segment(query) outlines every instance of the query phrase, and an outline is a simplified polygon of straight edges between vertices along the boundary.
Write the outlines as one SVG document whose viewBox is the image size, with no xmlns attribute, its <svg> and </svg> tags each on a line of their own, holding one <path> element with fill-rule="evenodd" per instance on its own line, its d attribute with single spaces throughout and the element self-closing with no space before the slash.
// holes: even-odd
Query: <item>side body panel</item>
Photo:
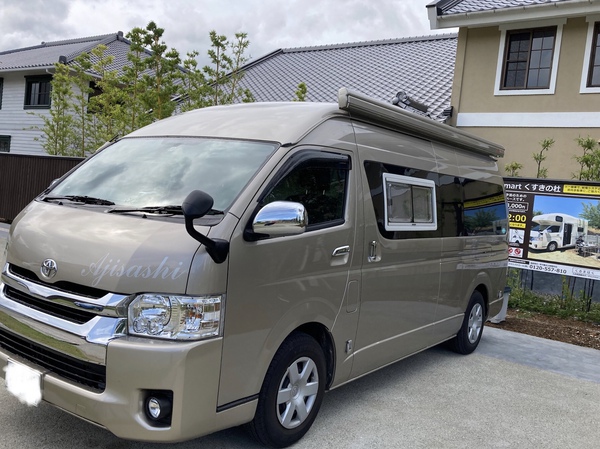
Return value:
<svg viewBox="0 0 600 449">
<path fill-rule="evenodd" d="M 240 222 L 230 241 L 229 270 L 226 317 L 218 406 L 223 407 L 235 402 L 248 400 L 259 393 L 267 369 L 281 343 L 297 328 L 308 323 L 318 323 L 329 333 L 333 333 L 338 374 L 348 376 L 352 360 L 344 352 L 345 341 L 354 339 L 356 325 L 358 301 L 359 263 L 362 249 L 357 242 L 357 193 L 361 189 L 356 175 L 352 129 L 347 121 L 332 120 L 327 122 L 304 139 L 301 145 L 291 148 L 282 148 L 276 156 L 280 162 L 268 176 L 263 176 L 264 182 L 241 215 Z M 256 211 L 258 198 L 268 183 L 291 156 L 306 149 L 350 155 L 352 166 L 348 181 L 344 224 L 310 231 L 296 236 L 270 238 L 253 242 L 244 240 L 244 231 Z M 351 249 L 342 257 L 333 255 L 335 249 L 346 246 Z"/>
<path fill-rule="evenodd" d="M 356 377 L 428 346 L 433 342 L 432 324 L 438 295 L 440 270 L 439 261 L 441 246 L 441 239 L 386 239 L 379 231 L 372 201 L 373 195 L 382 195 L 379 191 L 369 191 L 369 181 L 365 173 L 365 162 L 372 161 L 408 167 L 429 172 L 436 171 L 436 161 L 430 142 L 369 125 L 355 123 L 361 175 L 365 189 L 364 206 L 365 233 L 361 295 L 361 308 L 357 336 L 355 358 L 352 377 Z"/>
</svg>

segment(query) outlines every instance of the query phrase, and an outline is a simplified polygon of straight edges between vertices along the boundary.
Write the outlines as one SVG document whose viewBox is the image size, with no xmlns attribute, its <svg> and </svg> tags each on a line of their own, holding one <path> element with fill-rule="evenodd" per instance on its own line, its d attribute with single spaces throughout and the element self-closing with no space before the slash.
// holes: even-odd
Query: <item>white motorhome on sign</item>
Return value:
<svg viewBox="0 0 600 449">
<path fill-rule="evenodd" d="M 587 235 L 588 229 L 588 220 L 558 213 L 536 215 L 532 219 L 533 225 L 531 229 L 529 246 L 533 249 L 545 249 L 549 251 L 554 251 L 560 248 L 575 246 L 578 238 Z"/>
</svg>

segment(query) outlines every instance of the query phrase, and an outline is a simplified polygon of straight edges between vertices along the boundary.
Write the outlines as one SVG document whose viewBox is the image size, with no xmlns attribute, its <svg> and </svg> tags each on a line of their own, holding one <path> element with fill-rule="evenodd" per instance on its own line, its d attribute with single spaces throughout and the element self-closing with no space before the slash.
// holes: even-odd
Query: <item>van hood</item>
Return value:
<svg viewBox="0 0 600 449">
<path fill-rule="evenodd" d="M 7 262 L 31 272 L 42 281 L 63 288 L 66 282 L 116 293 L 127 294 L 143 292 L 152 292 L 185 294 L 190 265 L 200 244 L 185 231 L 183 216 L 175 221 L 152 218 L 143 218 L 139 215 L 108 214 L 102 209 L 39 202 L 33 201 L 18 217 L 11 228 L 7 258 Z M 43 276 L 41 268 L 43 263 L 50 259 L 56 262 L 57 272 L 51 277 Z M 198 227 L 198 231 L 207 235 L 209 228 Z"/>
</svg>

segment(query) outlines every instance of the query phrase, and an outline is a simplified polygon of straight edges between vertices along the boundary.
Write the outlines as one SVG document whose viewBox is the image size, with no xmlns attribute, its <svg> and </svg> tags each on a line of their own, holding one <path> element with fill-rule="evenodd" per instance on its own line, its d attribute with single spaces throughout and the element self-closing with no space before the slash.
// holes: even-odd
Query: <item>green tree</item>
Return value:
<svg viewBox="0 0 600 449">
<path fill-rule="evenodd" d="M 227 104 L 234 103 L 239 99 L 243 102 L 253 102 L 254 98 L 248 89 L 243 89 L 239 87 L 239 83 L 243 77 L 243 72 L 239 70 L 248 60 L 245 54 L 249 46 L 250 42 L 247 37 L 247 33 L 235 33 L 235 40 L 229 44 L 232 56 L 231 59 L 231 64 L 227 65 L 225 69 L 229 70 L 228 79 L 225 84 L 229 93 L 224 100 Z"/>
<path fill-rule="evenodd" d="M 600 202 L 597 202 L 596 205 L 589 203 L 582 203 L 583 211 L 580 215 L 580 217 L 585 219 L 589 221 L 589 226 L 595 228 L 600 228 Z"/>
<path fill-rule="evenodd" d="M 295 92 L 295 98 L 291 101 L 295 101 L 302 102 L 306 101 L 307 91 L 307 85 L 303 82 L 302 82 L 298 84 L 297 89 Z"/>
<path fill-rule="evenodd" d="M 183 73 L 180 89 L 182 101 L 180 103 L 180 109 L 182 112 L 204 107 L 205 106 L 206 86 L 206 80 L 202 71 L 198 70 L 197 56 L 200 54 L 195 50 L 187 53 L 187 57 L 183 62 L 183 66 L 185 70 L 184 75 Z"/>
<path fill-rule="evenodd" d="M 151 110 L 152 120 L 158 120 L 171 116 L 175 109 L 176 105 L 173 99 L 178 90 L 177 81 L 181 76 L 179 65 L 181 61 L 177 50 L 173 49 L 168 50 L 167 45 L 161 40 L 165 30 L 157 26 L 152 20 L 147 26 L 143 38 L 144 46 L 153 52 L 144 59 L 146 67 L 152 72 L 143 74 L 142 78 L 144 90 L 141 96 L 142 103 L 146 110 Z"/>
<path fill-rule="evenodd" d="M 203 71 L 206 84 L 204 94 L 206 106 L 229 104 L 239 101 L 246 102 L 254 101 L 253 97 L 249 90 L 240 88 L 239 83 L 243 76 L 243 72 L 239 69 L 249 59 L 244 55 L 250 43 L 246 33 L 235 33 L 235 42 L 229 42 L 225 35 L 218 35 L 214 30 L 209 33 L 211 48 L 207 51 L 212 65 L 203 66 Z"/>
<path fill-rule="evenodd" d="M 512 177 L 516 177 L 520 176 L 519 170 L 523 168 L 523 165 L 515 161 L 505 165 L 505 170 L 507 174 L 507 176 Z"/>
<path fill-rule="evenodd" d="M 75 88 L 75 94 L 71 106 L 74 120 L 73 127 L 73 131 L 76 137 L 75 145 L 79 156 L 83 156 L 94 150 L 90 147 L 89 140 L 89 135 L 91 124 L 91 118 L 88 112 L 89 102 L 89 97 L 93 90 L 89 84 L 93 81 L 93 77 L 90 73 L 92 66 L 89 53 L 82 53 L 76 57 L 72 66 L 73 74 L 71 78 Z"/>
<path fill-rule="evenodd" d="M 578 176 L 574 176 L 581 180 L 596 181 L 600 180 L 600 150 L 598 147 L 598 142 L 589 136 L 585 138 L 579 137 L 575 139 L 579 147 L 583 148 L 583 152 L 582 156 L 576 156 L 575 158 L 580 165 L 580 171 Z"/>
<path fill-rule="evenodd" d="M 149 110 L 144 107 L 141 99 L 145 88 L 142 79 L 142 75 L 146 69 L 145 58 L 144 37 L 147 32 L 143 28 L 135 27 L 126 36 L 131 42 L 127 57 L 129 64 L 123 67 L 121 79 L 123 86 L 124 95 L 123 100 L 123 109 L 126 117 L 125 134 L 151 123 L 152 118 Z"/>
<path fill-rule="evenodd" d="M 538 153 L 533 153 L 533 158 L 537 165 L 537 171 L 536 178 L 547 178 L 547 168 L 544 168 L 541 166 L 542 162 L 546 160 L 548 154 L 543 154 L 546 152 L 554 145 L 555 141 L 551 138 L 547 138 L 538 143 L 542 147 Z"/>
<path fill-rule="evenodd" d="M 100 45 L 91 50 L 91 57 L 95 61 L 90 69 L 99 76 L 95 83 L 99 92 L 90 98 L 89 103 L 89 110 L 92 114 L 93 122 L 94 126 L 90 135 L 90 145 L 94 150 L 111 140 L 116 136 L 124 134 L 126 126 L 126 117 L 122 105 L 124 97 L 120 79 L 116 70 L 110 68 L 114 61 L 114 55 L 106 55 L 107 46 Z"/>
<path fill-rule="evenodd" d="M 241 68 L 248 60 L 246 54 L 249 44 L 246 33 L 237 33 L 233 42 L 229 41 L 225 35 L 218 35 L 214 30 L 210 32 L 211 47 L 207 52 L 211 62 L 207 65 L 200 69 L 196 59 L 199 53 L 195 51 L 188 53 L 186 58 L 183 62 L 185 73 L 183 74 L 180 92 L 182 100 L 180 107 L 182 111 L 216 105 L 229 104 L 237 102 L 251 102 L 255 100 L 249 90 L 240 87 L 240 82 L 243 77 L 243 72 Z"/>
<path fill-rule="evenodd" d="M 37 141 L 41 141 L 42 148 L 50 155 L 58 155 L 69 156 L 78 155 L 74 150 L 74 145 L 75 137 L 73 131 L 73 127 L 74 119 L 70 111 L 70 107 L 73 95 L 73 91 L 70 76 L 70 70 L 67 65 L 60 63 L 54 64 L 55 70 L 51 84 L 52 88 L 50 96 L 51 98 L 51 107 L 48 115 L 32 113 L 40 118 L 44 122 L 42 127 L 35 126 L 31 129 L 36 129 L 42 131 L 42 136 L 33 138 Z"/>
</svg>

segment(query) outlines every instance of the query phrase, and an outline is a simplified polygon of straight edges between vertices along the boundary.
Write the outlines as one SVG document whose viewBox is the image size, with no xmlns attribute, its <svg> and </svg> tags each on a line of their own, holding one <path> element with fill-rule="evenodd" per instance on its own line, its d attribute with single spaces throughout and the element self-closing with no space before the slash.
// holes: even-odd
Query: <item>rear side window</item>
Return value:
<svg viewBox="0 0 600 449">
<path fill-rule="evenodd" d="M 435 230 L 437 226 L 435 190 L 435 184 L 432 180 L 419 179 L 387 173 L 383 174 L 385 210 L 385 227 L 386 231 L 409 230 Z"/>
<path fill-rule="evenodd" d="M 505 235 L 508 227 L 508 221 L 502 185 L 479 180 L 475 180 L 373 161 L 365 161 L 364 166 L 379 232 L 385 239 L 405 239 L 451 237 L 478 235 Z"/>
</svg>

